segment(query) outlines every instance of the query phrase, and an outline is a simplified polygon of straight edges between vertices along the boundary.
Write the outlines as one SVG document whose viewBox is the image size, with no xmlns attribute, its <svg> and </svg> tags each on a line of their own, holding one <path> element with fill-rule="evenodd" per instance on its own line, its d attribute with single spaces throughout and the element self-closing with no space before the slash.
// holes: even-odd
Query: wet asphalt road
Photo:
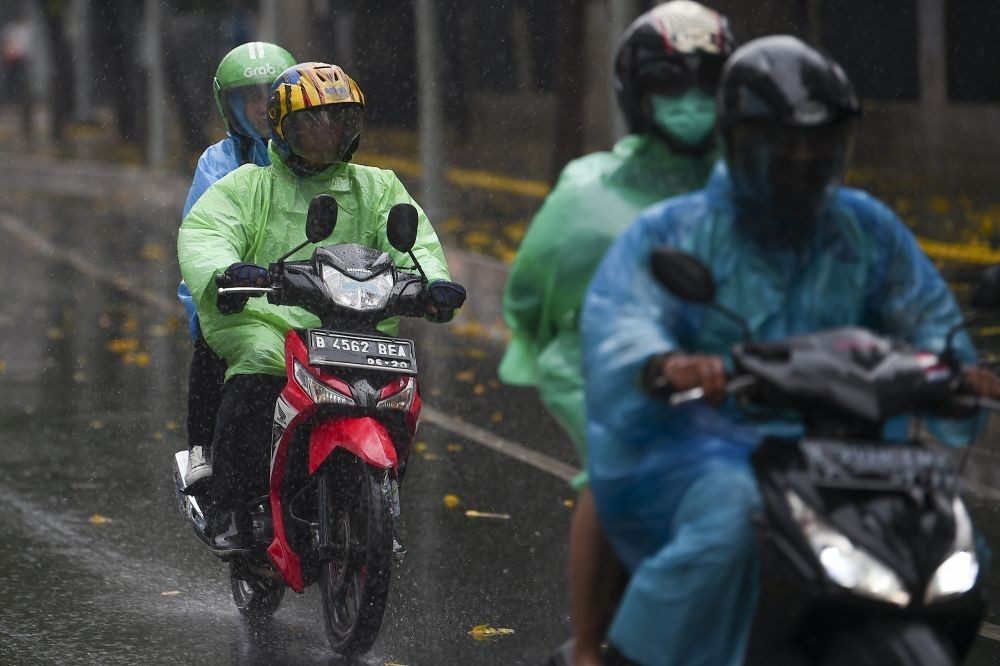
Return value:
<svg viewBox="0 0 1000 666">
<path fill-rule="evenodd" d="M 0 313 L 0 605 L 0 663 L 37 664 L 231 663 L 236 664 L 332 664 L 323 630 L 318 591 L 289 595 L 271 622 L 251 630 L 231 605 L 226 568 L 202 547 L 176 512 L 171 487 L 171 455 L 184 446 L 185 375 L 191 349 L 173 295 L 177 278 L 174 257 L 175 211 L 144 207 L 141 201 L 126 198 L 104 201 L 47 198 L 0 192 L 0 259 L 7 284 L 14 287 Z M 380 639 L 364 664 L 539 664 L 568 633 L 563 566 L 572 492 L 557 476 L 502 455 L 439 425 L 423 423 L 403 498 L 404 538 L 411 552 L 396 572 Z M 502 390 L 493 377 L 498 351 L 476 327 L 460 320 L 447 329 L 417 322 L 409 331 L 418 338 L 426 402 L 438 409 L 573 465 L 571 447 L 526 391 Z M 973 510 L 995 547 L 1000 547 L 998 502 L 978 499 Z M 1000 663 L 1000 644 L 982 638 L 971 664 Z M 514 633 L 478 642 L 468 632 L 482 623 Z M 464 509 L 509 514 L 509 519 L 469 519 Z M 447 494 L 457 495 L 462 506 L 450 511 L 441 500 Z M 487 292 L 489 285 L 469 284 L 471 294 Z"/>
<path fill-rule="evenodd" d="M 289 595 L 272 622 L 252 632 L 235 611 L 229 593 L 227 569 L 199 543 L 176 511 L 171 486 L 171 453 L 183 447 L 186 373 L 190 350 L 172 294 L 176 286 L 172 222 L 118 203 L 6 197 L 0 209 L 3 221 L 29 231 L 29 237 L 0 230 L 0 261 L 16 289 L 0 316 L 0 557 L 0 663 L 331 663 L 322 623 L 318 590 Z M 403 497 L 403 535 L 411 553 L 396 572 L 381 637 L 365 663 L 431 664 L 448 663 L 502 664 L 539 663 L 567 633 L 563 565 L 572 491 L 559 478 L 424 422 Z M 470 326 L 454 326 L 447 336 L 418 321 L 408 331 L 418 338 L 426 402 L 450 414 L 542 448 L 570 463 L 573 451 L 525 392 L 513 403 L 493 378 L 494 351 Z M 514 631 L 492 640 L 476 641 L 468 631 L 480 624 Z M 507 514 L 509 519 L 467 518 L 464 509 Z M 442 502 L 446 493 L 458 496 L 462 506 L 451 511 Z M 84 276 L 73 261 L 84 257 L 94 270 Z M 127 278 L 116 288 L 104 277 L 113 273 Z"/>
</svg>

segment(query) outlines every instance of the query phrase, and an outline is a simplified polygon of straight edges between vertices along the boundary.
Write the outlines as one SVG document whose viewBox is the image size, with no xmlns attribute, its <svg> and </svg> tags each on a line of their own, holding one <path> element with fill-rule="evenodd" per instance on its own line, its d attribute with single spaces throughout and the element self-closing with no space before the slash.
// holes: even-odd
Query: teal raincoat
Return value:
<svg viewBox="0 0 1000 666">
<path fill-rule="evenodd" d="M 734 224 L 739 211 L 725 166 L 720 165 L 705 190 L 667 201 L 644 212 L 606 254 L 587 294 L 581 323 L 590 447 L 590 480 L 599 515 L 611 541 L 632 576 L 610 632 L 610 641 L 628 657 L 642 664 L 731 665 L 741 664 L 758 584 L 751 514 L 759 505 L 759 494 L 747 460 L 764 435 L 795 436 L 801 429 L 795 422 L 750 422 L 731 404 L 719 410 L 698 402 L 672 408 L 641 390 L 641 370 L 651 356 L 675 350 L 719 355 L 728 361 L 731 346 L 743 339 L 739 326 L 713 309 L 680 302 L 657 284 L 648 265 L 652 248 L 665 244 L 695 255 L 710 268 L 717 282 L 716 301 L 748 320 L 754 340 L 764 341 L 844 326 L 860 326 L 908 341 L 919 348 L 941 352 L 950 328 L 963 319 L 950 290 L 903 223 L 885 205 L 863 192 L 842 187 L 833 195 L 807 251 L 764 249 Z M 956 336 L 956 350 L 964 361 L 973 362 L 976 356 L 966 333 Z"/>
</svg>

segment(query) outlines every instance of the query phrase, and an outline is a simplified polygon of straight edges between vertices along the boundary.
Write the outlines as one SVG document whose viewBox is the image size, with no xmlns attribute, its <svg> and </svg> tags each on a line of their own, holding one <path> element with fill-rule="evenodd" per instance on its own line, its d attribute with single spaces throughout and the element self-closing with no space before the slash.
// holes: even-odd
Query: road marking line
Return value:
<svg viewBox="0 0 1000 666">
<path fill-rule="evenodd" d="M 180 306 L 179 302 L 166 298 L 161 295 L 134 285 L 124 276 L 99 269 L 93 262 L 74 252 L 62 249 L 50 241 L 47 237 L 31 228 L 22 219 L 6 214 L 0 213 L 0 227 L 42 255 L 47 256 L 70 266 L 81 274 L 96 281 L 107 284 L 131 297 L 170 313 L 175 312 Z"/>
<path fill-rule="evenodd" d="M 178 312 L 180 303 L 134 286 L 123 276 L 99 269 L 77 253 L 59 248 L 43 235 L 29 227 L 21 220 L 11 215 L 0 213 L 0 227 L 29 246 L 59 262 L 66 263 L 96 281 L 102 282 L 134 298 L 168 313 Z M 422 410 L 422 418 L 434 425 L 568 482 L 578 475 L 579 470 L 552 457 L 538 452 L 434 408 L 424 403 Z M 980 636 L 1000 643 L 1000 626 L 983 622 L 980 628 Z"/>
<path fill-rule="evenodd" d="M 461 436 L 485 447 L 541 470 L 569 483 L 581 471 L 548 455 L 535 451 L 520 444 L 499 436 L 489 431 L 469 423 L 463 419 L 444 413 L 424 403 L 421 418 L 427 422 Z"/>
</svg>

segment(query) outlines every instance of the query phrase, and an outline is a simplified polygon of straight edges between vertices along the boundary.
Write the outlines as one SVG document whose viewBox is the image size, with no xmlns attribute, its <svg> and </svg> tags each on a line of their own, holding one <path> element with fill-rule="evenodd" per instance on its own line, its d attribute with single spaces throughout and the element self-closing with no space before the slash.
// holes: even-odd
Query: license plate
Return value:
<svg viewBox="0 0 1000 666">
<path fill-rule="evenodd" d="M 412 340 L 369 336 L 320 330 L 309 330 L 309 359 L 311 364 L 362 368 L 417 375 L 417 365 Z"/>
</svg>

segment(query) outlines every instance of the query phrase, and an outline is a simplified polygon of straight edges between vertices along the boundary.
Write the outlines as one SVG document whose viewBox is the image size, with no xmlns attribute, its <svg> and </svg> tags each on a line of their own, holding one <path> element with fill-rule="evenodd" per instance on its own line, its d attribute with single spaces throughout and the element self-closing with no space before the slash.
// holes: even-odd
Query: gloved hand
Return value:
<svg viewBox="0 0 1000 666">
<path fill-rule="evenodd" d="M 427 317 L 434 322 L 441 323 L 449 321 L 454 317 L 455 311 L 465 303 L 467 293 L 464 287 L 457 283 L 444 280 L 436 280 L 427 287 L 430 298 L 427 310 Z"/>
<path fill-rule="evenodd" d="M 216 285 L 223 288 L 236 287 L 269 287 L 269 278 L 267 269 L 251 263 L 239 262 L 229 266 L 224 273 L 216 278 Z M 239 313 L 243 310 L 251 294 L 238 294 L 218 294 L 217 299 L 217 307 L 221 313 L 227 315 Z"/>
</svg>

